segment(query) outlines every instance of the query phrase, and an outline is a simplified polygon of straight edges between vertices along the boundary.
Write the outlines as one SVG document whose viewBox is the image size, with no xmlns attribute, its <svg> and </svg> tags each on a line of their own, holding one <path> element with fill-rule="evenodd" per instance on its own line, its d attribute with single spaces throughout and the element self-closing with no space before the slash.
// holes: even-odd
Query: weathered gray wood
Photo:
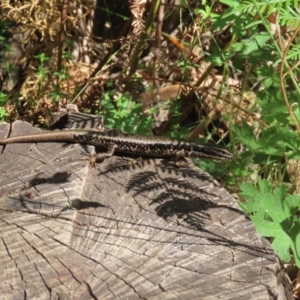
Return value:
<svg viewBox="0 0 300 300">
<path fill-rule="evenodd" d="M 252 224 L 239 210 L 233 197 L 208 175 L 192 165 L 178 168 L 169 160 L 147 159 L 137 162 L 120 157 L 113 157 L 104 161 L 95 168 L 90 168 L 86 156 L 82 153 L 92 152 L 94 148 L 89 146 L 59 143 L 41 143 L 37 144 L 8 144 L 0 157 L 0 207 L 1 225 L 0 258 L 1 262 L 0 283 L 0 299 L 219 299 L 292 299 L 290 288 L 278 259 L 268 243 L 257 234 Z M 37 131 L 26 123 L 16 121 L 12 126 L 12 135 Z M 0 124 L 0 138 L 6 137 L 9 129 L 9 124 Z"/>
</svg>

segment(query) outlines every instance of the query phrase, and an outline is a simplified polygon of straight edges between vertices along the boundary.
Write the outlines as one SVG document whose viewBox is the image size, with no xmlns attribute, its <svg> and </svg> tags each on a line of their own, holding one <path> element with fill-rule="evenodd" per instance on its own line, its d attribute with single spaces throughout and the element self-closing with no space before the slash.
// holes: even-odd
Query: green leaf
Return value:
<svg viewBox="0 0 300 300">
<path fill-rule="evenodd" d="M 276 253 L 280 256 L 283 261 L 289 261 L 291 250 L 292 252 L 297 266 L 300 266 L 300 221 L 296 216 L 300 209 L 300 195 L 287 195 L 288 190 L 286 186 L 278 186 L 272 191 L 270 182 L 263 180 L 259 182 L 259 188 L 257 189 L 249 184 L 245 184 L 240 187 L 242 191 L 240 195 L 248 199 L 248 202 L 241 203 L 240 206 L 245 212 L 249 214 L 250 218 L 256 226 L 258 232 L 263 236 L 273 239 L 272 244 Z"/>
<path fill-rule="evenodd" d="M 250 200 L 257 201 L 260 199 L 262 199 L 262 195 L 261 195 L 260 191 L 259 191 L 253 186 L 249 183 L 245 183 L 240 186 L 240 188 L 242 192 L 240 194 L 241 196 L 246 198 Z"/>
<path fill-rule="evenodd" d="M 294 249 L 293 250 L 295 257 L 299 257 L 298 251 L 295 246 L 295 242 L 287 232 L 285 228 L 281 224 L 269 221 L 263 220 L 254 216 L 250 217 L 256 227 L 258 232 L 263 236 L 268 237 L 274 237 L 272 244 L 275 251 L 280 257 L 283 261 L 288 262 L 290 259 L 290 249 Z M 296 239 L 299 244 L 299 233 Z"/>
<path fill-rule="evenodd" d="M 103 109 L 101 115 L 105 121 L 105 125 L 110 128 L 118 128 L 125 131 L 129 133 L 142 134 L 150 135 L 152 134 L 149 128 L 151 128 L 151 118 L 142 118 L 141 109 L 142 105 L 140 103 L 136 103 L 132 101 L 132 97 L 128 94 L 124 94 L 116 99 L 117 100 L 112 100 L 112 96 L 114 93 L 114 89 L 110 92 L 105 93 L 104 98 L 102 101 Z"/>
<path fill-rule="evenodd" d="M 271 155 L 283 155 L 286 149 L 286 144 L 284 141 L 286 138 L 286 132 L 285 132 L 274 127 L 270 127 L 270 128 L 263 131 L 259 140 L 259 149 L 263 149 L 264 153 Z"/>
<path fill-rule="evenodd" d="M 225 56 L 229 54 L 227 53 L 223 53 L 221 49 L 218 47 L 214 47 L 213 49 L 213 53 L 211 55 L 207 60 L 211 62 L 216 66 L 220 66 L 225 64 L 227 61 L 229 59 Z"/>
<path fill-rule="evenodd" d="M 277 234 L 279 235 L 275 237 L 272 243 L 272 245 L 275 251 L 281 259 L 285 262 L 289 262 L 291 257 L 290 253 L 290 249 L 291 241 L 288 235 L 281 234 L 283 235 Z"/>
<path fill-rule="evenodd" d="M 284 205 L 289 208 L 295 208 L 297 212 L 299 209 L 300 211 L 300 195 L 298 194 L 294 195 L 291 195 L 287 196 L 284 202 Z"/>
<path fill-rule="evenodd" d="M 250 216 L 251 221 L 252 220 L 256 227 L 258 232 L 263 236 L 266 237 L 273 237 L 280 236 L 282 233 L 282 229 L 280 225 L 271 221 L 263 220 L 259 218 L 256 216 Z"/>
<path fill-rule="evenodd" d="M 266 180 L 262 180 L 258 182 L 259 186 L 259 190 L 261 195 L 265 195 L 270 193 L 271 191 L 271 184 Z"/>
<path fill-rule="evenodd" d="M 258 47 L 261 48 L 269 41 L 271 37 L 270 36 L 268 32 L 265 32 L 263 31 L 259 33 L 253 35 L 252 37 L 256 42 Z"/>
<path fill-rule="evenodd" d="M 263 196 L 263 199 L 260 204 L 261 204 L 261 208 L 269 215 L 274 222 L 279 223 L 285 219 L 286 217 L 283 210 L 281 200 L 279 196 L 277 194 L 273 193 L 268 193 Z"/>
<path fill-rule="evenodd" d="M 250 150 L 255 151 L 259 149 L 259 143 L 258 143 L 253 131 L 253 128 L 248 125 L 249 124 L 243 123 L 242 126 L 236 125 L 233 126 L 233 129 L 236 135 L 236 139 L 241 142 L 249 148 Z"/>
</svg>

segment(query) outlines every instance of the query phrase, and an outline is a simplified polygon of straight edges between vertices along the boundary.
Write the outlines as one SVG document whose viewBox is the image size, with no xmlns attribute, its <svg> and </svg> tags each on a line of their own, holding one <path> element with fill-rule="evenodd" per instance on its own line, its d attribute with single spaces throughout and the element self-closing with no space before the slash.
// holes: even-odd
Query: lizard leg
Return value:
<svg viewBox="0 0 300 300">
<path fill-rule="evenodd" d="M 96 161 L 102 161 L 107 158 L 111 157 L 114 153 L 116 148 L 117 148 L 117 145 L 113 144 L 111 145 L 107 148 L 107 152 L 103 153 L 97 153 L 94 157 Z"/>
<path fill-rule="evenodd" d="M 171 157 L 171 161 L 178 167 L 183 167 L 189 165 L 191 162 L 192 161 L 188 158 L 184 157 L 178 157 L 174 156 L 176 157 Z"/>
</svg>

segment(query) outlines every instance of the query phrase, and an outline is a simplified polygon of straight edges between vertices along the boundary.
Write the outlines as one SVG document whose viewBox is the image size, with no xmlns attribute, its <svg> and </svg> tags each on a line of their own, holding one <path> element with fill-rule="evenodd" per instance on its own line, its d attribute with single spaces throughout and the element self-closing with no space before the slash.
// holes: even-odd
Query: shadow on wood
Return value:
<svg viewBox="0 0 300 300">
<path fill-rule="evenodd" d="M 256 299 L 292 299 L 290 286 L 287 282 L 281 264 L 267 241 L 257 234 L 252 224 L 241 212 L 232 196 L 208 175 L 190 164 L 183 167 L 177 167 L 170 160 L 156 159 L 146 159 L 134 161 L 124 157 L 113 157 L 91 169 L 86 153 L 93 153 L 94 147 L 76 144 L 55 143 L 7 144 L 0 158 L 1 259 L 0 288 L 3 299 L 59 299 Z M 38 131 L 27 123 L 15 122 L 12 126 L 12 136 Z M 10 128 L 10 124 L 0 124 L 1 139 L 6 137 Z"/>
</svg>

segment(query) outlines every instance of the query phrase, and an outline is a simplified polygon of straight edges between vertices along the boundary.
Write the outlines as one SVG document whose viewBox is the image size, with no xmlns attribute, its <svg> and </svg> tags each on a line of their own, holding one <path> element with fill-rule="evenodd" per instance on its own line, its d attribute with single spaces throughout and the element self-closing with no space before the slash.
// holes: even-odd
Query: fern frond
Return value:
<svg viewBox="0 0 300 300">
<path fill-rule="evenodd" d="M 287 57 L 288 60 L 299 61 L 300 59 L 300 45 L 298 44 L 293 45 L 290 49 L 289 49 Z"/>
<path fill-rule="evenodd" d="M 255 14 L 258 12 L 262 13 L 278 11 L 282 10 L 282 9 L 287 11 L 288 10 L 292 8 L 297 8 L 299 4 L 299 0 L 276 0 L 271 2 L 266 0 L 262 1 L 257 1 L 253 0 L 247 1 L 225 0 L 221 0 L 220 2 L 229 6 L 229 8 L 223 17 L 227 17 L 232 15 L 236 15 L 236 16 L 247 13 L 251 14 Z"/>
<path fill-rule="evenodd" d="M 299 26 L 300 20 L 300 12 L 298 8 L 286 7 L 288 8 L 284 8 L 279 11 L 278 20 L 279 24 L 282 26 L 290 26 L 293 22 L 294 28 L 297 28 Z"/>
</svg>

